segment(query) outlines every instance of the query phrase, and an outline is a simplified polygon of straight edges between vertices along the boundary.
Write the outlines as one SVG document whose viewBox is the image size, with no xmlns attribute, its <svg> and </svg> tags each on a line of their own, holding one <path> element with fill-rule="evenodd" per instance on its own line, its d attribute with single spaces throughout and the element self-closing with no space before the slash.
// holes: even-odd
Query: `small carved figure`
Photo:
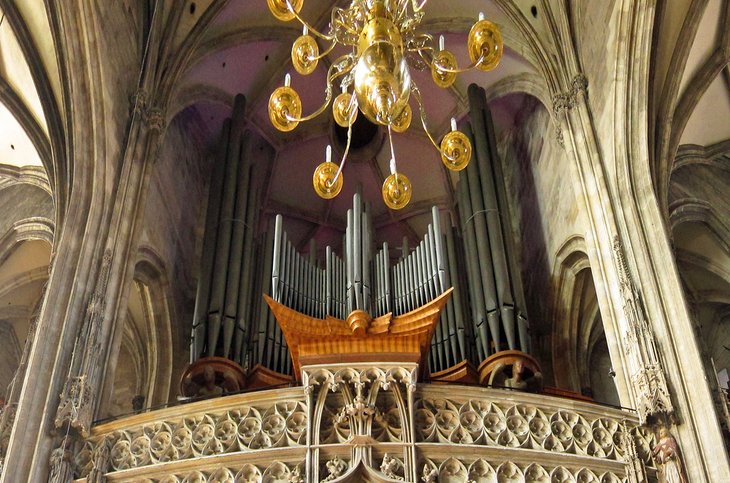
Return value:
<svg viewBox="0 0 730 483">
<path fill-rule="evenodd" d="M 142 411 L 144 407 L 145 400 L 145 396 L 143 395 L 135 395 L 132 399 L 132 405 L 133 411 L 138 412 Z"/>
<path fill-rule="evenodd" d="M 509 374 L 510 365 L 505 363 L 498 364 L 490 375 L 489 382 L 489 386 L 503 387 L 536 392 L 542 390 L 542 375 L 540 371 L 525 377 L 525 370 L 524 361 L 517 359 L 511 366 L 511 377 Z"/>
<path fill-rule="evenodd" d="M 400 480 L 404 479 L 397 473 L 400 465 L 400 462 L 396 459 L 391 457 L 386 453 L 383 458 L 380 468 L 381 472 L 387 477 L 393 479 Z"/>
<path fill-rule="evenodd" d="M 301 474 L 301 470 L 300 466 L 296 466 L 291 472 L 289 478 L 289 482 L 292 483 L 304 483 L 304 479 Z"/>
<path fill-rule="evenodd" d="M 424 464 L 421 480 L 424 483 L 437 483 L 439 474 L 437 468 L 427 465 L 429 464 Z"/>
<path fill-rule="evenodd" d="M 325 482 L 334 480 L 338 478 L 344 474 L 348 467 L 347 463 L 337 456 L 336 456 L 325 464 L 329 474 L 323 481 Z"/>
<path fill-rule="evenodd" d="M 205 366 L 204 371 L 203 369 L 204 384 L 198 391 L 197 396 L 219 396 L 223 394 L 223 388 L 215 383 L 215 372 L 212 366 Z"/>
<path fill-rule="evenodd" d="M 685 473 L 680 449 L 676 439 L 672 436 L 667 427 L 662 425 L 659 429 L 657 436 L 658 440 L 652 452 L 652 456 L 656 463 L 658 470 L 659 483 L 687 483 L 687 478 Z"/>
<path fill-rule="evenodd" d="M 73 460 L 73 455 L 71 449 L 72 439 L 66 435 L 61 441 L 58 447 L 51 452 L 50 461 L 50 468 L 48 483 L 65 483 L 74 479 Z"/>
</svg>

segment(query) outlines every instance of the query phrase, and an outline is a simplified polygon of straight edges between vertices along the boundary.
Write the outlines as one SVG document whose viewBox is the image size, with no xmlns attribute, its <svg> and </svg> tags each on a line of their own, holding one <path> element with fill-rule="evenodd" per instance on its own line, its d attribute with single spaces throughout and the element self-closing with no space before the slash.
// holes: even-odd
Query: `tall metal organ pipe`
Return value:
<svg viewBox="0 0 730 483">
<path fill-rule="evenodd" d="M 470 289 L 472 318 L 477 339 L 478 358 L 482 361 L 492 354 L 507 349 L 516 349 L 529 353 L 528 327 L 520 276 L 514 256 L 514 243 L 509 226 L 509 214 L 494 133 L 494 129 L 484 90 L 472 84 L 469 88 L 470 124 L 468 129 L 474 148 L 474 158 L 465 171 L 461 171 L 458 189 L 459 197 L 459 212 L 467 260 L 467 276 Z M 487 337 L 482 318 L 483 314 L 487 317 L 491 342 Z M 506 348 L 502 343 L 502 333 L 506 341 Z M 481 286 L 483 298 L 478 295 Z"/>
<path fill-rule="evenodd" d="M 225 121 L 219 151 L 212 174 L 205 226 L 205 230 L 191 341 L 191 363 L 202 357 L 214 356 L 227 358 L 243 366 L 262 362 L 265 358 L 276 359 L 265 338 L 277 328 L 267 308 L 254 293 L 261 290 L 282 290 L 282 286 L 270 287 L 271 278 L 262 277 L 262 273 L 273 273 L 272 258 L 273 247 L 260 238 L 271 239 L 273 245 L 273 226 L 269 231 L 271 235 L 259 235 L 260 182 L 253 167 L 259 157 L 268 157 L 270 153 L 255 134 L 245 129 L 245 97 L 239 94 L 235 99 L 232 118 Z M 275 270 L 282 271 L 281 260 Z"/>
</svg>

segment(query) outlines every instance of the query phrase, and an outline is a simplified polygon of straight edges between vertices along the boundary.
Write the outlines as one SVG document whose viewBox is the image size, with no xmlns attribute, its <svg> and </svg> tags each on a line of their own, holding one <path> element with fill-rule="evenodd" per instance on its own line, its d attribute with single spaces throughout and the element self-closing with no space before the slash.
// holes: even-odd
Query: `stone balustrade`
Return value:
<svg viewBox="0 0 730 483">
<path fill-rule="evenodd" d="M 93 427 L 91 436 L 76 449 L 75 460 L 78 481 L 85 481 L 89 475 L 105 475 L 107 481 L 198 482 L 257 482 L 360 481 L 347 476 L 356 465 L 367 465 L 379 475 L 374 481 L 473 482 L 605 482 L 632 481 L 627 474 L 638 465 L 649 467 L 653 436 L 638 425 L 638 417 L 632 412 L 564 398 L 500 390 L 449 385 L 412 384 L 410 380 L 373 376 L 374 372 L 350 370 L 344 377 L 336 371 L 328 371 L 329 386 L 320 379 L 315 390 L 305 377 L 305 388 L 289 388 L 234 395 L 138 414 Z M 354 447 L 367 448 L 361 459 Z"/>
</svg>

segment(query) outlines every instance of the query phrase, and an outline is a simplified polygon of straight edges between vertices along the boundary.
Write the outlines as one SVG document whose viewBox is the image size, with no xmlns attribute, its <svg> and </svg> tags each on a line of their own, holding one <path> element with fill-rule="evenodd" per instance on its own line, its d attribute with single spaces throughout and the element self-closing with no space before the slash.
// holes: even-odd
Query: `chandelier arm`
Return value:
<svg viewBox="0 0 730 483">
<path fill-rule="evenodd" d="M 406 14 L 407 16 L 407 11 L 409 3 L 409 0 L 400 0 L 400 3 L 398 9 L 397 19 L 400 21 Z"/>
<path fill-rule="evenodd" d="M 444 67 L 437 63 L 435 60 L 431 62 L 431 66 L 436 66 L 438 70 L 449 73 L 453 73 L 457 74 L 469 71 L 475 69 L 485 58 L 485 54 L 483 53 L 477 60 L 467 67 L 454 69 L 450 68 Z"/>
<path fill-rule="evenodd" d="M 417 0 L 411 0 L 411 4 L 414 11 L 416 13 L 420 12 L 426 4 L 428 0 L 422 0 L 419 5 L 418 3 L 417 5 Z"/>
<path fill-rule="evenodd" d="M 333 96 L 333 90 L 332 86 L 335 79 L 351 71 L 353 66 L 351 65 L 336 72 L 332 71 L 347 60 L 351 60 L 351 54 L 346 55 L 341 57 L 334 63 L 330 67 L 328 71 L 327 82 L 325 90 L 325 101 L 322 106 L 311 114 L 297 118 L 286 114 L 286 119 L 291 122 L 301 122 L 310 120 L 320 115 L 329 105 Z"/>
<path fill-rule="evenodd" d="M 335 176 L 332 181 L 327 183 L 328 187 L 334 185 L 337 181 L 344 167 L 349 151 L 351 143 L 352 133 L 352 127 L 353 123 L 348 124 L 347 140 L 345 150 L 339 166 Z M 355 100 L 355 95 L 351 97 Z"/>
<path fill-rule="evenodd" d="M 429 46 L 415 49 L 409 49 L 409 52 L 416 52 L 421 59 L 430 67 L 433 61 L 433 48 Z M 430 58 L 424 55 L 424 52 L 430 52 Z"/>
<path fill-rule="evenodd" d="M 323 59 L 325 57 L 330 53 L 331 53 L 334 48 L 337 44 L 337 40 L 333 40 L 326 50 L 319 54 L 320 55 L 308 57 L 309 61 L 319 60 Z"/>
<path fill-rule="evenodd" d="M 416 85 L 412 82 L 411 90 L 413 95 L 417 102 L 419 109 L 421 123 L 424 130 L 428 138 L 436 149 L 441 152 L 440 146 L 436 142 L 429 131 L 427 126 L 425 109 L 424 108 L 420 91 Z"/>
<path fill-rule="evenodd" d="M 335 23 L 341 26 L 343 29 L 356 36 L 359 36 L 359 31 L 358 31 L 347 24 L 342 18 L 345 11 L 339 8 L 335 8 L 332 12 L 331 17 L 332 24 L 334 25 Z"/>
<path fill-rule="evenodd" d="M 290 13 L 305 27 L 312 33 L 316 36 L 320 37 L 324 40 L 331 41 L 334 39 L 334 36 L 321 33 L 311 25 L 302 18 L 294 8 L 290 0 L 285 0 Z"/>
</svg>

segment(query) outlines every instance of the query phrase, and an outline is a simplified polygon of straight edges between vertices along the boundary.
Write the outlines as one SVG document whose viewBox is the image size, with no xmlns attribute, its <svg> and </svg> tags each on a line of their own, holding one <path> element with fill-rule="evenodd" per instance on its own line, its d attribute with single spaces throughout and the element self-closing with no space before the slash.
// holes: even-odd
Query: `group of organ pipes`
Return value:
<svg viewBox="0 0 730 483">
<path fill-rule="evenodd" d="M 283 229 L 283 219 L 280 214 L 275 221 L 271 296 L 277 302 L 311 317 L 345 319 L 353 310 L 363 310 L 373 317 L 379 317 L 389 313 L 396 317 L 414 310 L 435 299 L 451 286 L 450 280 L 457 277 L 454 272 L 456 251 L 450 223 L 445 235 L 442 230 L 441 214 L 435 206 L 432 210 L 432 220 L 422 241 L 411 251 L 405 238 L 400 256 L 393 261 L 388 243 L 384 242 L 376 251 L 370 214 L 358 193 L 353 196 L 353 208 L 348 210 L 342 257 L 338 256 L 330 246 L 326 246 L 324 264 L 316 258 L 316 244 L 311 239 L 308 258 L 299 254 Z M 466 340 L 460 295 L 456 292 L 447 306 L 436 329 L 430 363 L 432 368 L 444 369 L 466 358 Z"/>
<path fill-rule="evenodd" d="M 318 252 L 315 240 L 308 240 L 308 254 L 300 254 L 295 245 L 307 246 L 307 241 L 291 240 L 284 229 L 282 215 L 259 224 L 265 228 L 256 233 L 260 211 L 251 160 L 246 160 L 246 136 L 254 136 L 242 129 L 242 105 L 234 109 L 234 119 L 225 126 L 221 163 L 212 180 L 205 242 L 191 348 L 192 361 L 210 356 L 226 357 L 249 369 L 257 365 L 282 374 L 291 374 L 291 360 L 283 335 L 266 304 L 261 301 L 261 293 L 268 293 L 276 301 L 310 317 L 346 319 L 354 310 L 364 311 L 374 318 L 391 313 L 395 318 L 427 304 L 453 285 L 454 290 L 435 330 L 429 357 L 430 373 L 441 371 L 467 360 L 475 366 L 503 350 L 530 351 L 527 320 L 501 171 L 491 118 L 483 89 L 469 86 L 470 122 L 466 127 L 475 151 L 469 166 L 459 174 L 456 205 L 450 210 L 433 208 L 429 228 L 413 249 L 405 238 L 401 246 L 377 245 L 370 208 L 358 193 L 353 197 L 339 255 L 330 245 Z"/>
</svg>

